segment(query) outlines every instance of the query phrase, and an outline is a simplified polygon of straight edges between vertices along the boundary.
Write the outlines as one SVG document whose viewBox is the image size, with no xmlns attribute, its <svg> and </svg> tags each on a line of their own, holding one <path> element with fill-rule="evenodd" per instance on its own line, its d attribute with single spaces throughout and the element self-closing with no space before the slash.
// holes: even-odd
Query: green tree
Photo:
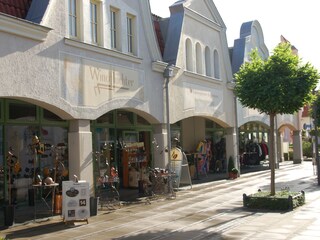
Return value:
<svg viewBox="0 0 320 240">
<path fill-rule="evenodd" d="M 316 95 L 316 99 L 314 101 L 311 106 L 310 112 L 313 119 L 316 120 L 315 125 L 318 128 L 319 128 L 320 124 L 320 93 L 318 92 L 316 92 L 315 95 Z M 320 131 L 319 130 L 319 129 L 316 130 Z"/>
<path fill-rule="evenodd" d="M 245 107 L 256 109 L 261 113 L 269 115 L 270 119 L 270 146 L 269 157 L 271 173 L 271 195 L 275 195 L 275 160 L 274 119 L 277 114 L 294 114 L 306 104 L 311 102 L 313 98 L 312 90 L 315 88 L 320 77 L 318 72 L 310 63 L 302 64 L 302 60 L 298 56 L 293 54 L 291 50 L 291 45 L 287 43 L 280 43 L 274 50 L 273 54 L 266 60 L 262 60 L 255 48 L 250 54 L 250 61 L 243 64 L 235 75 L 236 82 L 235 93 L 242 105 Z"/>
</svg>

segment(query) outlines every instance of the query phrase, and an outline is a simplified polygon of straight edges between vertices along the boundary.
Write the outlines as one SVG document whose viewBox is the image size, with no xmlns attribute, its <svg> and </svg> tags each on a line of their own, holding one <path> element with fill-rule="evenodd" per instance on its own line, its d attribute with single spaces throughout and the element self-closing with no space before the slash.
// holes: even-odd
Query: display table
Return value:
<svg viewBox="0 0 320 240">
<path fill-rule="evenodd" d="M 35 201 L 34 208 L 34 218 L 35 220 L 37 216 L 37 212 L 39 209 L 39 205 L 37 210 L 37 206 L 39 203 L 38 204 L 36 200 L 39 193 L 40 195 L 41 200 L 40 202 L 45 205 L 50 212 L 51 212 L 51 216 L 53 216 L 54 210 L 54 204 L 56 188 L 57 187 L 60 185 L 58 183 L 54 183 L 49 185 L 44 185 L 40 184 L 32 185 L 34 190 L 34 197 Z M 50 195 L 51 197 L 51 205 L 50 202 Z"/>
</svg>

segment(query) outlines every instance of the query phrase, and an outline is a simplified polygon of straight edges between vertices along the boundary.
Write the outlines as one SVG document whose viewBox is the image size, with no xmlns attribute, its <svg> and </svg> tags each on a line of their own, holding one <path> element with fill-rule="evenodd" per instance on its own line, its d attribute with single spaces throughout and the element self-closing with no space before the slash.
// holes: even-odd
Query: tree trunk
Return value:
<svg viewBox="0 0 320 240">
<path fill-rule="evenodd" d="M 273 114 L 270 114 L 270 143 L 269 150 L 270 148 L 269 155 L 269 160 L 271 172 L 271 176 L 270 191 L 272 196 L 276 195 L 275 194 L 275 143 L 274 124 L 275 114 L 271 113 Z"/>
</svg>

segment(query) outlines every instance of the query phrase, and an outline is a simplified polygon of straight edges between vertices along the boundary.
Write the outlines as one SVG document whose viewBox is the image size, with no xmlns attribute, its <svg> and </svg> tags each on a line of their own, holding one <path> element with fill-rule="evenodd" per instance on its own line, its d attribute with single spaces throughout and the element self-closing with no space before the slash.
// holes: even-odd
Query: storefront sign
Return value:
<svg viewBox="0 0 320 240">
<path fill-rule="evenodd" d="M 116 65 L 94 61 L 76 56 L 63 55 L 64 61 L 64 65 L 63 70 L 64 74 L 61 86 L 61 94 L 64 99 L 72 105 L 90 107 L 95 107 L 114 99 L 128 99 L 133 98 L 144 101 L 143 87 L 144 85 L 144 75 L 141 71 Z"/>
<path fill-rule="evenodd" d="M 115 66 L 107 64 L 104 64 L 83 59 L 83 66 L 82 64 L 83 72 L 83 102 L 85 106 L 96 106 L 102 103 L 115 97 L 127 97 L 134 93 L 138 90 L 139 82 L 139 72 L 133 70 Z"/>
</svg>

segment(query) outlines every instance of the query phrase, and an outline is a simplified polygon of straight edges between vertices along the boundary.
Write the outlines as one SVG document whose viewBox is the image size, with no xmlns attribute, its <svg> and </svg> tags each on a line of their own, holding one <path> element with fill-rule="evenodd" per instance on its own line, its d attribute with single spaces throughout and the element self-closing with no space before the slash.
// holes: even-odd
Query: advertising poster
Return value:
<svg viewBox="0 0 320 240">
<path fill-rule="evenodd" d="M 82 181 L 77 182 L 69 181 L 62 181 L 62 198 L 63 196 L 62 214 L 65 221 L 71 221 L 84 220 L 90 218 L 90 208 L 89 187 L 89 183 Z"/>
</svg>

